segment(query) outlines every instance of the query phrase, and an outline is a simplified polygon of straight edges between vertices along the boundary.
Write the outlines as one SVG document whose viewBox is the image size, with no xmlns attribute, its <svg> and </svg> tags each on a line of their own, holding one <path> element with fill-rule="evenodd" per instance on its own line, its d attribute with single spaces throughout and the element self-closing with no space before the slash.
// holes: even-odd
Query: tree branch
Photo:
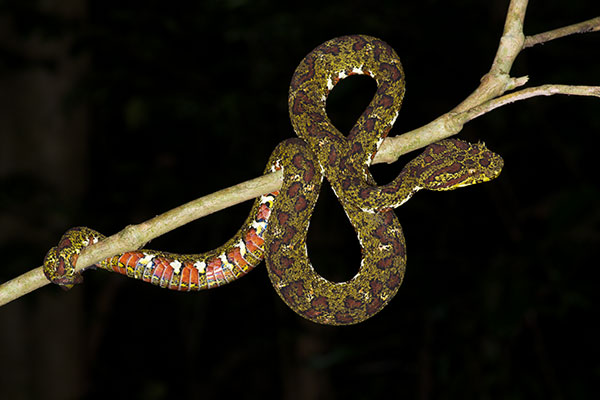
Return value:
<svg viewBox="0 0 600 400">
<path fill-rule="evenodd" d="M 523 26 L 528 0 L 512 0 L 509 6 L 503 33 L 496 54 L 489 72 L 484 75 L 478 88 L 454 109 L 422 127 L 395 137 L 386 138 L 372 163 L 393 163 L 402 155 L 458 133 L 465 123 L 494 109 L 513 102 L 537 96 L 547 96 L 557 94 L 600 97 L 600 86 L 589 86 L 544 85 L 537 87 L 525 89 L 504 95 L 506 91 L 522 86 L 527 82 L 528 77 L 513 78 L 509 75 L 515 58 L 525 48 L 574 33 L 592 32 L 600 30 L 600 17 L 577 24 L 532 36 L 526 38 L 523 33 Z M 279 189 L 283 174 L 279 171 L 250 180 L 190 202 L 140 224 L 130 226 L 98 243 L 83 250 L 78 259 L 76 270 L 80 271 L 101 260 L 118 254 L 137 249 L 152 239 L 199 218 L 239 203 Z M 40 266 L 0 286 L 0 305 L 5 304 L 48 283 Z"/>
<path fill-rule="evenodd" d="M 513 63 L 522 48 L 524 40 L 523 26 L 528 0 L 512 0 L 509 6 L 503 32 L 496 54 L 489 72 L 482 77 L 480 86 L 462 102 L 451 111 L 459 114 L 502 94 L 507 90 L 514 86 L 514 81 L 510 78 L 509 73 Z"/>
<path fill-rule="evenodd" d="M 523 46 L 524 49 L 543 43 L 570 35 L 598 31 L 600 31 L 600 17 L 597 17 L 583 22 L 541 33 L 531 36 L 526 37 Z"/>
<path fill-rule="evenodd" d="M 600 86 L 579 86 L 546 84 L 541 86 L 529 88 L 518 91 L 496 98 L 462 113 L 458 117 L 465 123 L 502 106 L 521 100 L 523 100 L 538 96 L 551 96 L 557 94 L 570 95 L 600 97 Z"/>
</svg>

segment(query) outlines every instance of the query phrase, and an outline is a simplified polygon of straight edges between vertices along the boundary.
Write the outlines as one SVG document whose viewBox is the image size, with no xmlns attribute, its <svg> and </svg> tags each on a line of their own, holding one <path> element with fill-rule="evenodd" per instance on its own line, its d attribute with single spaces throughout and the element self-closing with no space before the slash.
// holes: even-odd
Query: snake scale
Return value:
<svg viewBox="0 0 600 400">
<path fill-rule="evenodd" d="M 291 81 L 288 104 L 291 121 L 298 138 L 285 140 L 276 147 L 265 169 L 265 173 L 283 169 L 283 184 L 279 191 L 264 195 L 256 200 L 248 217 L 237 234 L 221 247 L 203 254 L 183 255 L 143 249 L 115 256 L 100 262 L 96 266 L 174 290 L 193 291 L 213 288 L 230 282 L 246 274 L 265 258 L 269 277 L 275 289 L 286 304 L 303 317 L 321 324 L 346 325 L 361 322 L 377 313 L 394 297 L 403 279 L 406 262 L 405 243 L 401 227 L 393 209 L 401 205 L 420 189 L 448 190 L 490 180 L 498 176 L 503 166 L 503 159 L 480 143 L 474 144 L 455 139 L 448 139 L 429 145 L 424 152 L 409 162 L 394 180 L 387 185 L 377 186 L 368 169 L 375 154 L 397 118 L 405 89 L 404 73 L 398 57 L 391 47 L 379 39 L 362 34 L 336 38 L 323 43 L 307 55 L 298 66 Z M 311 265 L 307 252 L 306 237 L 311 216 L 316 203 L 323 178 L 328 180 L 357 234 L 362 252 L 358 273 L 348 282 L 331 282 L 320 276 Z M 368 75 L 377 81 L 376 93 L 347 136 L 339 132 L 330 121 L 325 110 L 328 94 L 339 81 L 350 75 Z M 44 262 L 44 272 L 49 280 L 68 289 L 83 279 L 73 271 L 78 255 L 83 248 L 105 237 L 90 228 L 78 227 L 66 232 L 58 245 L 49 251 Z"/>
</svg>

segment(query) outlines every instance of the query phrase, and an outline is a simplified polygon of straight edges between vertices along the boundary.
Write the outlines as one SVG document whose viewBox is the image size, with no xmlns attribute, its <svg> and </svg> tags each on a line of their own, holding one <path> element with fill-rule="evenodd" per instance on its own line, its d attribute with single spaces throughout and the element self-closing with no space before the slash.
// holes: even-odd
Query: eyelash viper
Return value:
<svg viewBox="0 0 600 400">
<path fill-rule="evenodd" d="M 317 47 L 302 60 L 291 79 L 288 104 L 291 122 L 299 138 L 286 140 L 275 147 L 264 173 L 283 169 L 284 179 L 280 190 L 260 197 L 256 200 L 248 217 L 237 234 L 221 247 L 203 254 L 183 255 L 143 249 L 115 256 L 100 262 L 96 266 L 174 290 L 189 291 L 208 289 L 228 283 L 246 274 L 265 258 L 269 276 L 276 291 L 288 306 L 307 319 L 321 324 L 344 325 L 362 322 L 381 310 L 395 295 L 403 279 L 406 261 L 405 242 L 400 224 L 393 211 L 420 189 L 448 190 L 494 179 L 502 171 L 503 159 L 480 143 L 474 144 L 455 139 L 447 139 L 428 146 L 423 153 L 409 162 L 391 183 L 378 187 L 368 169 L 374 156 L 397 117 L 405 89 L 404 74 L 398 57 L 391 47 L 379 39 L 363 35 L 352 35 L 330 40 Z M 307 255 L 306 236 L 323 177 L 328 180 L 356 231 L 362 252 L 359 271 L 350 281 L 337 283 L 326 280 L 314 270 Z M 349 75 L 368 75 L 377 81 L 377 90 L 372 100 L 346 137 L 328 119 L 325 108 L 328 94 L 338 82 Z M 77 227 L 66 232 L 57 246 L 50 250 L 44 259 L 44 272 L 48 279 L 64 288 L 70 288 L 83 279 L 73 269 L 82 248 L 105 237 L 89 228 Z"/>
</svg>

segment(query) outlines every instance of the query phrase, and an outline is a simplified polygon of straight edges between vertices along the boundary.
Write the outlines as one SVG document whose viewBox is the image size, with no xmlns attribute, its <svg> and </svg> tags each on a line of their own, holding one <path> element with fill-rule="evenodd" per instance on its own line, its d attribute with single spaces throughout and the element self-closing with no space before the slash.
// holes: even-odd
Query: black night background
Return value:
<svg viewBox="0 0 600 400">
<path fill-rule="evenodd" d="M 85 272 L 85 282 L 67 293 L 49 285 L 0 308 L 0 399 L 190 398 L 375 399 L 593 399 L 600 393 L 599 296 L 600 199 L 598 149 L 600 99 L 571 96 L 537 97 L 495 110 L 467 124 L 458 137 L 483 142 L 504 157 L 505 167 L 497 181 L 445 193 L 421 192 L 396 211 L 406 236 L 408 261 L 404 284 L 387 308 L 363 324 L 347 327 L 318 326 L 301 318 L 283 304 L 271 286 L 263 263 L 247 276 L 222 288 L 198 293 L 177 293 L 103 271 Z M 288 85 L 296 65 L 314 46 L 339 35 L 362 33 L 385 39 L 400 55 L 407 78 L 407 94 L 391 136 L 418 128 L 453 108 L 474 90 L 491 65 L 503 27 L 509 0 L 329 1 L 218 0 L 189 2 L 90 0 L 40 1 L 1 1 L 0 9 L 0 283 L 40 265 L 46 252 L 70 226 L 86 225 L 108 235 L 191 200 L 260 175 L 275 144 L 294 135 L 287 113 Z M 512 76 L 530 75 L 529 87 L 549 83 L 600 85 L 600 32 L 564 38 L 525 50 L 516 60 Z M 318 271 L 328 279 L 347 280 L 357 272 L 360 247 L 332 191 L 325 185 L 309 230 L 309 254 Z M 151 242 L 148 248 L 187 253 L 206 251 L 223 243 L 236 232 L 251 207 L 248 202 L 201 219 Z M 599 8 L 594 1 L 531 0 L 525 22 L 525 34 L 533 34 L 597 17 Z M 352 78 L 336 87 L 327 106 L 332 119 L 341 130 L 347 132 L 369 101 L 376 85 L 367 78 Z M 391 165 L 381 164 L 371 168 L 379 183 L 391 180 L 415 152 Z"/>
</svg>

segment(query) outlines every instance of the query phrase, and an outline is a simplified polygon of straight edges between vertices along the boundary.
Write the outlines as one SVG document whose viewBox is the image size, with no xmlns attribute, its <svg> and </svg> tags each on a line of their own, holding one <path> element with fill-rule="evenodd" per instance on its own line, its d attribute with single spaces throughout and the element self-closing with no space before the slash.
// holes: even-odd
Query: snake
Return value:
<svg viewBox="0 0 600 400">
<path fill-rule="evenodd" d="M 143 249 L 116 255 L 91 266 L 115 272 L 165 288 L 181 291 L 197 291 L 222 286 L 247 274 L 265 258 L 268 275 L 276 292 L 289 307 L 304 318 L 320 324 L 349 325 L 364 321 L 382 310 L 396 294 L 403 280 L 406 266 L 406 247 L 402 228 L 394 211 L 420 190 L 446 191 L 491 180 L 501 174 L 503 159 L 480 142 L 472 143 L 452 138 L 429 144 L 422 153 L 408 162 L 390 183 L 378 186 L 369 170 L 372 161 L 398 116 L 405 91 L 404 72 L 397 53 L 384 41 L 367 35 L 348 35 L 328 40 L 314 49 L 300 62 L 293 75 L 289 89 L 288 106 L 291 123 L 298 137 L 287 139 L 275 146 L 263 173 L 283 170 L 283 183 L 279 190 L 262 195 L 255 200 L 248 216 L 237 233 L 222 246 L 201 254 L 179 254 Z M 306 241 L 308 229 L 323 179 L 327 179 L 354 229 L 361 248 L 361 258 L 357 274 L 346 282 L 333 282 L 322 277 L 314 268 L 309 258 Z M 376 80 L 377 87 L 372 99 L 347 135 L 340 132 L 329 119 L 326 110 L 327 96 L 340 81 L 351 75 L 366 75 Z M 103 235 L 87 227 L 76 227 L 67 231 L 56 246 L 49 250 L 44 260 L 43 270 L 48 280 L 68 290 L 82 281 L 81 272 L 75 272 L 76 259 L 84 248 L 105 239 Z"/>
</svg>

